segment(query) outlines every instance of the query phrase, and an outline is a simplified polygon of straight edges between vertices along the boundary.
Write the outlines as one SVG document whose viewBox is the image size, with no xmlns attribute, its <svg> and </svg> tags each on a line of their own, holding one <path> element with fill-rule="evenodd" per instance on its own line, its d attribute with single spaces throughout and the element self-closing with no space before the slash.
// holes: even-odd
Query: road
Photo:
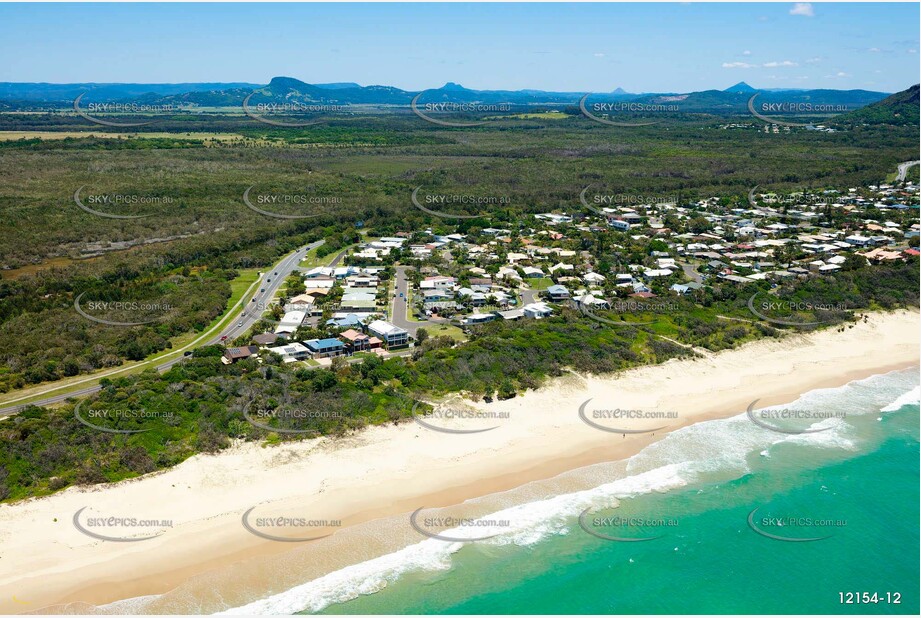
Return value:
<svg viewBox="0 0 921 618">
<path fill-rule="evenodd" d="M 898 174 L 895 182 L 901 182 L 905 180 L 907 175 L 908 170 L 912 167 L 921 163 L 921 160 L 914 161 L 905 162 L 898 164 Z"/>
<path fill-rule="evenodd" d="M 349 246 L 341 250 L 334 258 L 329 264 L 330 267 L 336 267 L 348 253 L 353 247 Z"/>
<path fill-rule="evenodd" d="M 680 265 L 685 275 L 693 281 L 699 283 L 703 283 L 703 278 L 701 274 L 694 265 L 686 262 L 679 262 Z"/>
<path fill-rule="evenodd" d="M 391 322 L 395 325 L 409 332 L 411 336 L 415 337 L 419 328 L 424 327 L 433 327 L 441 324 L 448 323 L 448 320 L 437 320 L 411 321 L 407 319 L 407 304 L 409 297 L 409 290 L 410 284 L 406 272 L 413 267 L 405 266 L 396 266 L 395 271 L 395 290 L 396 296 L 391 299 Z"/>
<path fill-rule="evenodd" d="M 305 256 L 307 252 L 321 245 L 325 241 L 321 240 L 306 246 L 286 256 L 270 270 L 265 272 L 260 281 L 259 291 L 253 295 L 253 301 L 249 301 L 248 305 L 258 309 L 253 311 L 244 311 L 237 322 L 229 325 L 208 342 L 208 344 L 220 343 L 222 337 L 232 340 L 246 333 L 260 318 L 286 279 L 298 266 Z M 170 366 L 180 359 L 176 358 L 168 365 L 158 366 L 158 370 Z M 246 295 L 244 295 L 243 302 L 246 302 Z"/>
<path fill-rule="evenodd" d="M 242 298 L 245 303 L 253 289 L 264 290 L 255 292 L 255 305 L 266 306 L 284 281 L 298 266 L 308 251 L 319 246 L 326 241 L 320 240 L 286 255 L 245 291 Z M 207 332 L 186 345 L 169 353 L 162 362 L 145 361 L 156 367 L 158 371 L 163 372 L 184 358 L 183 352 L 201 346 L 220 342 L 223 336 L 231 340 L 244 333 L 260 318 L 254 311 L 252 315 L 244 314 L 227 322 L 217 333 Z M 52 386 L 47 389 L 48 396 L 38 400 L 30 401 L 28 405 L 43 406 L 61 402 L 67 399 L 90 395 L 101 389 L 97 381 L 103 378 L 137 369 L 145 363 L 124 367 L 91 376 L 64 386 Z M 20 405 L 7 406 L 0 409 L 0 418 L 17 412 L 24 406 Z M 237 306 L 231 306 L 217 325 L 221 324 L 231 316 Z M 88 383 L 84 388 L 53 394 L 56 391 L 61 391 L 81 383 Z M 36 397 L 36 392 L 32 394 L 8 401 L 7 404 Z"/>
<path fill-rule="evenodd" d="M 406 273 L 410 267 L 406 266 L 396 266 L 395 271 L 395 297 L 391 299 L 391 321 L 395 326 L 406 329 L 414 338 L 419 327 L 427 325 L 426 323 L 412 322 L 407 319 L 407 303 L 409 296 L 409 280 Z"/>
<path fill-rule="evenodd" d="M 519 290 L 521 294 L 522 300 L 522 307 L 529 304 L 535 303 L 540 301 L 539 291 L 531 288 L 520 287 Z"/>
</svg>

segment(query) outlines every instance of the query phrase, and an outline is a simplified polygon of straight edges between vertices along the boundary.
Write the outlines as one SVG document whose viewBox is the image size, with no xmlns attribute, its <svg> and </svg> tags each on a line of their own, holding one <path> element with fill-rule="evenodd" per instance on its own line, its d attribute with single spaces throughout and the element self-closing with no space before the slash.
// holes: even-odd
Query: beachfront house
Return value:
<svg viewBox="0 0 921 618">
<path fill-rule="evenodd" d="M 233 363 L 250 357 L 258 354 L 259 348 L 253 345 L 251 346 L 247 346 L 227 348 L 221 358 L 221 362 L 228 365 Z"/>
<path fill-rule="evenodd" d="M 395 348 L 408 346 L 409 340 L 409 335 L 407 331 L 388 322 L 381 320 L 376 320 L 367 325 L 368 333 L 375 336 L 385 343 L 388 348 Z"/>
<path fill-rule="evenodd" d="M 547 298 L 553 302 L 561 302 L 570 299 L 570 294 L 567 288 L 561 285 L 556 284 L 548 287 L 546 291 Z"/>
<path fill-rule="evenodd" d="M 526 305 L 521 308 L 525 317 L 535 319 L 539 319 L 548 317 L 552 314 L 552 310 L 549 306 L 542 302 L 534 302 Z"/>
<path fill-rule="evenodd" d="M 312 358 L 322 358 L 339 356 L 345 353 L 345 344 L 340 340 L 332 338 L 326 338 L 324 339 L 314 339 L 303 342 L 310 352 Z"/>
<path fill-rule="evenodd" d="M 291 343 L 280 346 L 269 348 L 269 351 L 280 355 L 284 362 L 288 363 L 307 359 L 310 355 L 310 350 L 300 342 L 293 342 Z"/>
</svg>

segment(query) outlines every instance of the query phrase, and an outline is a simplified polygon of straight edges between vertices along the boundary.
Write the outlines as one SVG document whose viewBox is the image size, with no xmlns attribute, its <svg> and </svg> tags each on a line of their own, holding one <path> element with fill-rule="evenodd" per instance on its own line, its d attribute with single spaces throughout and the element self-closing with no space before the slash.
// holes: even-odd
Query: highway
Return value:
<svg viewBox="0 0 921 618">
<path fill-rule="evenodd" d="M 915 161 L 911 161 L 905 162 L 898 164 L 898 171 L 897 175 L 896 182 L 901 182 L 905 180 L 907 175 L 908 170 L 913 166 L 921 164 L 921 161 L 917 160 Z"/>
<path fill-rule="evenodd" d="M 284 281 L 300 264 L 307 252 L 321 245 L 326 241 L 320 240 L 288 254 L 268 270 L 243 293 L 242 300 L 256 306 L 267 306 Z M 252 312 L 250 316 L 245 313 L 228 321 L 217 333 L 207 332 L 190 343 L 169 353 L 166 360 L 153 365 L 162 373 L 184 358 L 184 352 L 205 345 L 219 343 L 223 336 L 230 340 L 243 334 L 259 319 L 261 312 Z M 52 385 L 47 389 L 48 393 L 65 390 L 76 384 L 87 383 L 85 387 L 56 394 L 51 394 L 38 400 L 30 401 L 28 405 L 44 406 L 60 402 L 70 398 L 77 398 L 90 395 L 100 390 L 99 380 L 131 370 L 136 370 L 145 363 L 153 363 L 153 361 L 146 361 L 137 365 L 117 368 L 100 374 L 93 375 L 67 385 L 56 387 Z M 17 413 L 25 405 L 8 405 L 0 409 L 0 418 Z M 223 323 L 235 311 L 236 305 L 230 307 L 219 323 Z M 6 402 L 10 403 L 35 397 L 35 393 Z M 247 300 L 255 288 L 255 304 Z M 333 260 L 337 262 L 344 255 L 344 251 Z"/>
</svg>

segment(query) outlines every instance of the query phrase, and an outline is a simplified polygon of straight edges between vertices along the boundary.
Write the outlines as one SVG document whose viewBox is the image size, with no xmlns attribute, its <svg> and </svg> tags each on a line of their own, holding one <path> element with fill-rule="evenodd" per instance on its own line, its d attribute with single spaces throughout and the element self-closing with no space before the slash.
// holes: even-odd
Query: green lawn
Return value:
<svg viewBox="0 0 921 618">
<path fill-rule="evenodd" d="M 530 288 L 534 290 L 541 291 L 546 290 L 550 286 L 554 284 L 552 280 L 548 278 L 535 278 L 533 279 L 526 279 L 525 281 Z"/>
</svg>

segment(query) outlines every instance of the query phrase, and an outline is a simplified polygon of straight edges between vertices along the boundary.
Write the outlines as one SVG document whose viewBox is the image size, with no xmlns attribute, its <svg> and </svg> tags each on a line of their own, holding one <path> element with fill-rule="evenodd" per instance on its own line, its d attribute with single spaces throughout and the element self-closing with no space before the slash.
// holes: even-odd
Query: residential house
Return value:
<svg viewBox="0 0 921 618">
<path fill-rule="evenodd" d="M 559 302 L 567 300 L 571 297 L 567 288 L 561 285 L 551 285 L 546 289 L 546 294 L 549 299 L 554 302 Z"/>
<path fill-rule="evenodd" d="M 535 319 L 545 318 L 552 315 L 552 310 L 546 303 L 540 302 L 533 302 L 535 303 L 530 303 L 522 307 L 522 311 L 525 317 Z"/>
<path fill-rule="evenodd" d="M 310 350 L 305 346 L 298 342 L 294 342 L 280 346 L 269 348 L 269 351 L 281 355 L 284 362 L 288 363 L 306 359 L 310 356 Z"/>
<path fill-rule="evenodd" d="M 525 278 L 543 278 L 545 275 L 543 271 L 539 268 L 531 266 L 527 266 L 522 269 L 524 274 Z"/>
<path fill-rule="evenodd" d="M 382 342 L 376 337 L 372 337 L 359 331 L 353 329 L 349 329 L 339 334 L 339 337 L 344 341 L 347 351 L 350 353 L 379 348 Z"/>
<path fill-rule="evenodd" d="M 302 324 L 306 318 L 307 312 L 303 310 L 294 310 L 286 313 L 275 328 L 275 334 L 281 336 L 289 336 L 295 333 Z"/>
<path fill-rule="evenodd" d="M 227 348 L 224 353 L 221 359 L 221 362 L 228 365 L 233 363 L 250 357 L 258 354 L 259 348 L 256 346 L 252 345 L 248 346 Z"/>
<path fill-rule="evenodd" d="M 345 354 L 345 346 L 343 342 L 334 338 L 326 338 L 324 339 L 314 339 L 304 342 L 311 355 L 315 358 L 320 358 L 333 357 Z"/>
<path fill-rule="evenodd" d="M 409 335 L 407 331 L 388 322 L 381 320 L 376 320 L 367 325 L 367 331 L 380 339 L 386 344 L 388 348 L 394 348 L 407 346 L 409 342 Z"/>
</svg>

